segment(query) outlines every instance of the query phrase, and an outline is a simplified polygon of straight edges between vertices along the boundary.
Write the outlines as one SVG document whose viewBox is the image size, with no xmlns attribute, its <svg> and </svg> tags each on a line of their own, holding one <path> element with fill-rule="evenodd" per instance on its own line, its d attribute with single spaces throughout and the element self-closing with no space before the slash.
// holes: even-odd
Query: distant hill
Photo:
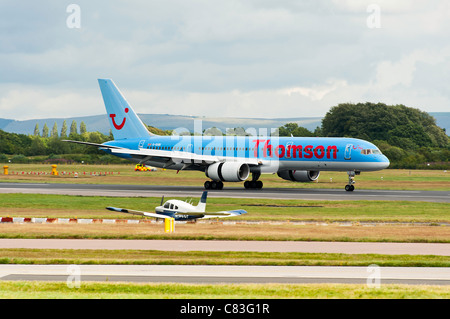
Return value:
<svg viewBox="0 0 450 319">
<path fill-rule="evenodd" d="M 450 112 L 430 112 L 428 113 L 436 119 L 436 124 L 440 127 L 445 129 L 446 130 L 446 134 L 450 136 Z"/>
<path fill-rule="evenodd" d="M 270 129 L 279 127 L 290 122 L 294 122 L 313 131 L 317 126 L 321 126 L 321 117 L 289 118 L 270 119 L 258 118 L 214 118 L 191 116 L 160 114 L 138 114 L 141 119 L 145 124 L 165 130 L 171 130 L 179 128 L 185 128 L 192 132 L 194 131 L 194 120 L 202 120 L 202 128 L 207 129 L 215 126 L 225 133 L 228 128 L 242 127 L 246 129 L 251 128 L 259 129 L 264 128 Z M 4 119 L 0 119 L 0 128 L 6 132 L 28 134 L 33 134 L 37 122 L 41 133 L 45 123 L 51 129 L 56 121 L 58 130 L 60 133 L 64 119 L 69 129 L 73 120 L 76 121 L 78 129 L 81 122 L 85 123 L 88 131 L 98 131 L 108 136 L 110 129 L 106 114 L 93 116 L 66 118 L 54 118 L 27 120 L 21 121 Z"/>
<path fill-rule="evenodd" d="M 277 118 L 276 119 L 254 118 L 233 118 L 229 117 L 221 118 L 162 114 L 139 114 L 139 116 L 145 124 L 165 130 L 171 130 L 179 128 L 185 128 L 192 132 L 194 131 L 194 120 L 202 120 L 202 128 L 207 129 L 213 127 L 217 127 L 223 132 L 230 128 L 242 127 L 246 129 L 251 128 L 258 130 L 264 128 L 268 129 L 277 128 L 287 123 L 293 122 L 312 131 L 321 126 L 322 117 Z M 76 121 L 78 129 L 81 122 L 85 123 L 88 131 L 98 131 L 107 135 L 110 130 L 108 120 L 106 114 L 93 116 L 66 118 L 58 118 L 36 119 L 20 121 L 0 118 L 0 129 L 10 133 L 33 134 L 37 122 L 41 133 L 45 123 L 51 129 L 56 121 L 58 130 L 60 133 L 64 119 L 69 129 L 73 120 Z M 431 112 L 429 114 L 436 118 L 437 125 L 445 129 L 447 134 L 450 135 L 450 112 Z"/>
</svg>

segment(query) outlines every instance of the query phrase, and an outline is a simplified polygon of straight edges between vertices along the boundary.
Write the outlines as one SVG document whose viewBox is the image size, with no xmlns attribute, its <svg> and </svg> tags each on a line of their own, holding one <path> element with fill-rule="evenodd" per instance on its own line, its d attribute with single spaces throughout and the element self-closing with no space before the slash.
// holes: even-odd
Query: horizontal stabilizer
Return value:
<svg viewBox="0 0 450 319">
<path fill-rule="evenodd" d="M 113 146 L 102 144 L 93 143 L 87 142 L 78 141 L 70 140 L 61 140 L 64 142 L 68 142 L 73 143 L 87 145 L 102 148 L 118 149 L 122 149 L 121 147 Z"/>
</svg>

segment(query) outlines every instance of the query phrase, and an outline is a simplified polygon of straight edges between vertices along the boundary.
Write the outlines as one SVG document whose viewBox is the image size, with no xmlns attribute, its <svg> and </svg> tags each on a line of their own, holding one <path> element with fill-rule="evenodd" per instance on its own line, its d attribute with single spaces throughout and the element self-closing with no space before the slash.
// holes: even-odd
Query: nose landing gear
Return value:
<svg viewBox="0 0 450 319">
<path fill-rule="evenodd" d="M 352 185 L 356 183 L 354 179 L 355 175 L 359 175 L 361 173 L 358 171 L 349 171 L 347 172 L 348 176 L 348 183 L 345 187 L 345 190 L 350 192 L 353 191 L 354 191 L 355 187 L 356 186 Z"/>
</svg>

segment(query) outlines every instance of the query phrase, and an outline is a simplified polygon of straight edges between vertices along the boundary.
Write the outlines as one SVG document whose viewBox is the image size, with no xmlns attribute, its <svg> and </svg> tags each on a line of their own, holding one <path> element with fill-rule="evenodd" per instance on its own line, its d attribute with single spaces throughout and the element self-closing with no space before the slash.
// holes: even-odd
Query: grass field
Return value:
<svg viewBox="0 0 450 319">
<path fill-rule="evenodd" d="M 328 201 L 241 199 L 209 198 L 207 208 L 211 211 L 243 208 L 249 213 L 233 220 L 237 223 L 201 222 L 193 224 L 177 224 L 175 233 L 165 234 L 161 223 L 125 224 L 0 224 L 0 238 L 90 238 L 159 239 L 296 240 L 398 242 L 450 242 L 450 222 L 449 205 L 444 203 L 386 201 Z M 253 298 L 450 298 L 450 287 L 444 286 L 382 285 L 381 289 L 371 289 L 364 285 L 205 285 L 98 283 L 83 282 L 80 289 L 69 289 L 65 283 L 33 282 L 0 282 L 0 298 Z M 450 267 L 450 257 L 413 255 L 406 256 L 284 253 L 214 252 L 115 251 L 3 249 L 0 253 L 0 263 L 81 264 L 199 264 L 264 265 L 355 265 Z M 160 202 L 160 198 L 110 198 L 106 197 L 21 194 L 0 194 L 1 216 L 22 217 L 133 219 L 137 216 L 113 213 L 105 209 L 106 205 L 152 211 Z M 72 172 L 61 176 L 36 175 L 32 172 L 51 171 L 50 165 L 29 165 L 9 164 L 10 175 L 0 175 L 0 182 L 20 182 L 177 185 L 181 182 L 185 185 L 201 186 L 206 179 L 203 173 L 184 171 L 177 174 L 172 171 L 134 172 L 132 165 L 90 166 L 72 166 L 58 165 L 58 172 Z M 443 171 L 384 170 L 380 172 L 364 173 L 357 177 L 357 187 L 363 189 L 450 190 L 450 174 Z M 346 173 L 322 172 L 318 183 L 295 183 L 284 181 L 273 175 L 262 175 L 265 187 L 342 188 L 347 181 Z M 264 223 L 244 224 L 238 221 L 261 221 Z M 226 182 L 224 187 L 241 185 Z M 78 178 L 73 178 L 73 172 L 79 172 Z M 350 222 L 344 226 L 335 222 Z"/>
<path fill-rule="evenodd" d="M 57 169 L 60 174 L 59 176 L 43 175 L 35 175 L 40 172 L 51 173 L 51 165 L 31 164 L 9 164 L 9 175 L 0 174 L 0 182 L 36 182 L 114 184 L 139 184 L 162 185 L 173 185 L 202 186 L 207 179 L 204 173 L 193 171 L 181 171 L 177 175 L 177 171 L 159 169 L 155 172 L 135 172 L 133 164 L 125 165 L 58 165 Z M 436 170 L 394 170 L 388 169 L 375 172 L 364 172 L 356 178 L 358 188 L 365 189 L 430 190 L 450 190 L 450 171 Z M 261 179 L 264 183 L 264 187 L 316 188 L 335 188 L 342 189 L 347 182 L 347 174 L 343 172 L 321 172 L 318 182 L 308 183 L 296 183 L 280 179 L 277 175 L 262 175 Z M 241 183 L 225 183 L 225 187 L 243 187 Z M 78 178 L 74 178 L 73 172 L 78 172 Z"/>
<path fill-rule="evenodd" d="M 171 234 L 164 233 L 162 224 L 154 223 L 124 224 L 0 224 L 0 237 L 7 238 L 105 238 L 128 239 L 196 239 L 263 240 L 378 241 L 411 242 L 450 242 L 450 219 L 447 203 L 373 201 L 314 201 L 292 200 L 241 199 L 211 198 L 208 203 L 208 210 L 213 211 L 228 210 L 240 208 L 247 210 L 248 214 L 225 221 L 235 221 L 235 223 L 222 223 L 223 220 L 192 223 L 176 223 L 176 232 Z M 97 219 L 143 219 L 139 216 L 109 212 L 105 206 L 121 207 L 152 211 L 160 202 L 160 198 L 114 198 L 91 196 L 78 196 L 31 194 L 1 194 L 2 217 L 92 218 Z M 250 223 L 238 223 L 244 221 L 261 221 Z M 348 222 L 344 227 L 338 222 Z"/>
<path fill-rule="evenodd" d="M 104 283 L 82 282 L 80 288 L 69 288 L 65 282 L 60 283 L 48 282 L 26 282 L 22 281 L 6 282 L 0 282 L 0 298 L 17 299 L 35 299 L 39 298 L 52 299 L 70 298 L 75 299 L 137 299 L 141 298 L 152 299 L 199 299 L 274 299 L 303 298 L 366 299 L 447 299 L 450 295 L 450 286 L 442 286 L 398 285 L 384 285 L 376 289 L 370 288 L 365 285 L 347 284 L 229 284 L 204 285 L 152 283 L 148 284 L 130 283 Z"/>
<path fill-rule="evenodd" d="M 306 220 L 329 221 L 374 221 L 381 222 L 386 221 L 431 223 L 436 222 L 450 222 L 449 203 L 444 203 L 397 201 L 334 201 L 256 199 L 225 198 L 208 198 L 207 211 L 231 210 L 240 208 L 244 209 L 249 213 L 235 218 L 230 218 L 226 220 L 250 220 L 297 221 Z M 1 194 L 1 200 L 2 216 L 66 218 L 111 218 L 140 219 L 137 216 L 112 212 L 104 208 L 108 206 L 121 207 L 146 211 L 153 211 L 156 206 L 160 205 L 161 198 L 155 197 L 122 197 L 78 196 L 35 194 L 21 194 Z M 193 198 L 195 204 L 199 198 Z M 180 197 L 181 201 L 188 199 Z"/>
<path fill-rule="evenodd" d="M 82 264 L 147 265 L 251 265 L 290 266 L 368 266 L 372 264 L 376 264 L 381 267 L 450 267 L 450 256 L 417 255 L 397 255 L 363 254 L 309 253 L 245 252 L 221 252 L 199 251 L 180 252 L 176 251 L 119 250 L 90 250 L 50 249 L 1 249 L 0 254 L 0 264 Z"/>
<path fill-rule="evenodd" d="M 446 226 L 378 226 L 370 227 L 356 225 L 352 226 L 292 225 L 233 225 L 211 224 L 177 224 L 175 233 L 165 234 L 163 224 L 118 224 L 114 225 L 106 224 L 8 224 L 2 223 L 0 227 L 0 238 L 55 238 L 78 239 L 170 239 L 197 240 L 270 240 L 293 241 L 332 241 L 355 242 L 401 242 L 450 243 L 450 227 Z"/>
</svg>

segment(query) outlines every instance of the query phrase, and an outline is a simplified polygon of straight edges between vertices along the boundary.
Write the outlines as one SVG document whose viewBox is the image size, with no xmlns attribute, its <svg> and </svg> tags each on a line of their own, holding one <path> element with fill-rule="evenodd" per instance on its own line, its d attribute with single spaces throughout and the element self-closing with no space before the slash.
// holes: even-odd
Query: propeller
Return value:
<svg viewBox="0 0 450 319">
<path fill-rule="evenodd" d="M 161 199 L 161 203 L 160 206 L 164 205 L 163 204 L 164 198 L 164 194 Z"/>
</svg>

